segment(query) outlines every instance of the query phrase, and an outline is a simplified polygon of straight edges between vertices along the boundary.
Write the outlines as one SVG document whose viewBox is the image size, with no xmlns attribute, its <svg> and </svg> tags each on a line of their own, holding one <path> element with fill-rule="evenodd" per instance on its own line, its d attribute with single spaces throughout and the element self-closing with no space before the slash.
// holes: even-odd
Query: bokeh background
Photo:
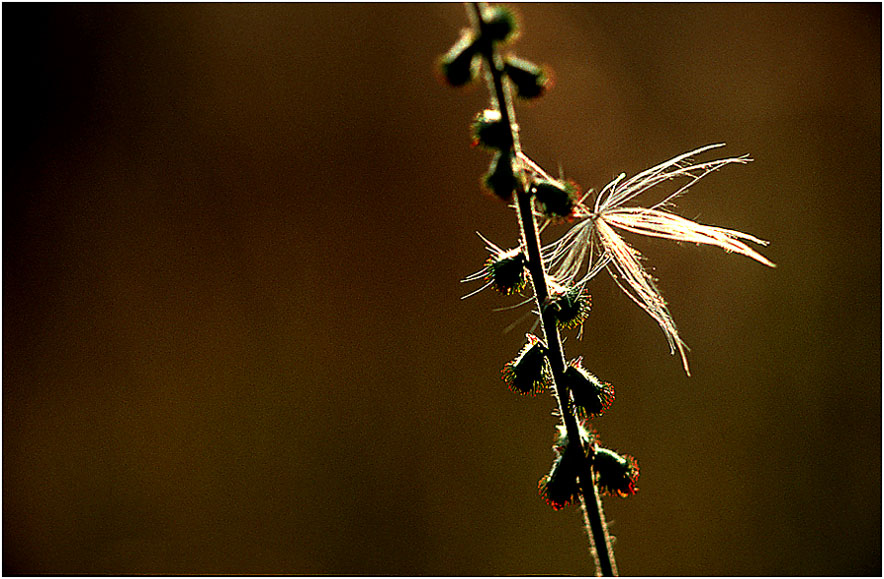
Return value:
<svg viewBox="0 0 884 579">
<path fill-rule="evenodd" d="M 462 92 L 442 85 L 433 68 L 467 21 L 462 5 L 47 5 L 3 4 L 3 573 L 593 574 L 577 510 L 554 512 L 537 496 L 536 485 L 552 461 L 552 398 L 516 398 L 501 382 L 498 369 L 521 347 L 529 320 L 503 331 L 528 310 L 491 311 L 514 302 L 486 292 L 463 302 L 463 278 L 486 259 L 476 229 L 505 247 L 517 241 L 514 214 L 477 188 L 490 156 L 469 146 L 468 121 L 488 100 L 483 85 Z M 725 169 L 697 185 L 679 204 L 682 215 L 767 238 L 775 271 L 715 249 L 631 237 L 653 267 L 690 351 L 693 376 L 687 379 L 656 325 L 604 275 L 593 282 L 594 311 L 581 342 L 571 335 L 565 349 L 618 389 L 617 403 L 596 425 L 608 445 L 638 456 L 643 472 L 637 497 L 605 500 L 622 573 L 632 575 L 880 575 L 881 567 L 881 4 L 607 5 L 519 4 L 524 27 L 514 52 L 552 67 L 557 85 L 539 103 L 517 108 L 525 150 L 540 163 L 597 190 L 622 170 L 630 175 L 699 145 L 727 141 L 726 154 L 752 154 L 755 163 Z"/>
</svg>

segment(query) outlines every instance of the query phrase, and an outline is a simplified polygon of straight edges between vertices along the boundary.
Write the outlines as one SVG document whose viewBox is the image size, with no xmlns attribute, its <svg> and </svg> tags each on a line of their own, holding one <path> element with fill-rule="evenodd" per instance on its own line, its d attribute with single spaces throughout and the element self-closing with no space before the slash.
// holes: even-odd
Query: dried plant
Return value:
<svg viewBox="0 0 884 579">
<path fill-rule="evenodd" d="M 522 151 L 511 94 L 523 99 L 538 99 L 548 88 L 548 76 L 541 67 L 501 51 L 516 37 L 516 18 L 507 7 L 473 3 L 467 5 L 471 24 L 440 62 L 442 73 L 451 86 L 463 86 L 475 80 L 483 68 L 491 98 L 490 107 L 476 115 L 472 125 L 473 143 L 494 153 L 488 171 L 481 180 L 486 191 L 515 209 L 522 239 L 518 247 L 507 250 L 482 237 L 490 254 L 483 268 L 463 281 L 485 283 L 464 298 L 490 287 L 507 296 L 532 288 L 533 294 L 525 303 L 534 302 L 542 335 L 528 334 L 524 348 L 503 367 L 502 378 L 513 392 L 531 396 L 551 389 L 557 403 L 557 413 L 561 420 L 554 439 L 554 460 L 550 472 L 539 480 L 540 495 L 556 510 L 571 504 L 581 504 L 598 574 L 608 576 L 617 575 L 617 567 L 599 495 L 626 497 L 636 493 L 639 468 L 635 458 L 601 446 L 599 437 L 589 421 L 607 411 L 614 400 L 614 388 L 583 368 L 582 357 L 566 362 L 560 331 L 581 329 L 592 307 L 587 284 L 606 268 L 622 289 L 660 325 L 673 353 L 679 352 L 685 371 L 689 373 L 685 346 L 655 281 L 643 266 L 641 254 L 622 238 L 619 231 L 717 247 L 775 266 L 745 242 L 766 245 L 765 241 L 741 232 L 705 225 L 676 215 L 669 210 L 673 201 L 706 175 L 728 165 L 751 162 L 746 155 L 697 163 L 693 158 L 721 145 L 711 145 L 687 152 L 627 179 L 622 173 L 589 202 L 592 190 L 580 196 L 575 184 L 550 175 Z M 657 203 L 644 207 L 631 205 L 643 193 L 669 182 L 679 186 Z M 573 223 L 567 233 L 543 248 L 539 235 L 549 224 Z"/>
</svg>

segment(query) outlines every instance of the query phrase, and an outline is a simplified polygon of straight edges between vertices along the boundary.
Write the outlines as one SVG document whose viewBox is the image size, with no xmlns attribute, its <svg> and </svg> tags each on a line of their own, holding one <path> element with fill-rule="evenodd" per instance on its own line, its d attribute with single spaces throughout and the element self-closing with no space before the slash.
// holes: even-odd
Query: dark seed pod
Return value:
<svg viewBox="0 0 884 579">
<path fill-rule="evenodd" d="M 591 296 L 582 284 L 568 288 L 560 286 L 552 290 L 549 297 L 544 305 L 544 311 L 551 310 L 559 327 L 565 329 L 572 329 L 582 324 L 589 316 L 591 309 Z"/>
<path fill-rule="evenodd" d="M 513 39 L 517 29 L 517 21 L 512 11 L 508 7 L 497 5 L 486 10 L 482 16 L 485 21 L 485 25 L 484 29 L 488 39 L 495 42 L 506 42 Z"/>
<path fill-rule="evenodd" d="M 487 109 L 478 113 L 471 127 L 471 131 L 473 139 L 473 145 L 479 145 L 487 149 L 500 150 L 509 150 L 512 146 L 512 134 L 509 126 L 503 121 L 501 113 L 497 110 L 491 109 Z"/>
<path fill-rule="evenodd" d="M 586 417 L 601 415 L 610 407 L 614 400 L 614 390 L 611 385 L 602 381 L 582 367 L 582 358 L 578 358 L 570 362 L 564 374 L 565 383 L 571 394 L 572 400 L 579 413 Z"/>
<path fill-rule="evenodd" d="M 526 284 L 527 280 L 525 273 L 525 257 L 520 248 L 515 248 L 506 252 L 494 254 L 485 263 L 486 279 L 496 290 L 505 295 L 511 295 L 522 290 Z"/>
<path fill-rule="evenodd" d="M 465 31 L 459 41 L 444 55 L 440 59 L 440 68 L 447 82 L 454 87 L 460 87 L 469 83 L 478 76 L 480 61 L 478 57 L 478 48 L 475 39 L 470 31 Z"/>
<path fill-rule="evenodd" d="M 639 475 L 639 468 L 636 458 L 626 454 L 621 455 L 612 450 L 596 446 L 592 462 L 592 468 L 596 472 L 599 490 L 605 494 L 618 496 L 622 498 L 635 494 L 638 490 L 636 486 Z"/>
<path fill-rule="evenodd" d="M 508 202 L 512 200 L 514 190 L 516 186 L 516 177 L 513 171 L 511 153 L 508 151 L 499 151 L 495 154 L 488 171 L 483 177 L 482 182 L 486 190 L 492 193 L 502 200 Z"/>
<path fill-rule="evenodd" d="M 520 98 L 531 99 L 542 96 L 550 83 L 548 77 L 544 72 L 542 68 L 528 61 L 512 57 L 508 57 L 505 62 L 504 69 L 505 74 L 509 77 L 516 89 L 517 94 Z"/>
<path fill-rule="evenodd" d="M 539 495 L 555 510 L 559 510 L 570 504 L 578 503 L 580 499 L 580 489 L 578 481 L 581 459 L 579 451 L 571 450 L 566 450 L 556 457 L 549 473 L 540 479 L 538 486 Z"/>
<path fill-rule="evenodd" d="M 578 425 L 582 446 L 570 445 L 565 427 L 560 424 L 557 428 L 557 434 L 553 448 L 556 458 L 549 473 L 540 479 L 538 486 L 539 493 L 554 510 L 559 510 L 570 504 L 579 502 L 580 491 L 578 479 L 586 459 L 582 448 L 592 448 L 596 443 L 598 435 L 586 421 L 581 421 Z"/>
<path fill-rule="evenodd" d="M 547 362 L 545 345 L 533 334 L 527 334 L 527 343 L 518 354 L 515 359 L 505 364 L 502 370 L 502 377 L 512 391 L 525 395 L 529 394 L 534 395 L 547 389 L 552 381 L 550 369 Z"/>
<path fill-rule="evenodd" d="M 571 218 L 577 205 L 577 187 L 572 183 L 561 183 L 545 180 L 539 180 L 532 183 L 530 191 L 540 206 L 541 210 L 546 217 L 556 220 L 565 220 Z"/>
</svg>

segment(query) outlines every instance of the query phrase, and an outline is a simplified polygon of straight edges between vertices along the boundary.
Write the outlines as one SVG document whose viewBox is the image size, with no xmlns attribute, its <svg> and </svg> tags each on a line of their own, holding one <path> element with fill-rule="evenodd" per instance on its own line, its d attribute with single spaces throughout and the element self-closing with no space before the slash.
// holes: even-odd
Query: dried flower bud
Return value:
<svg viewBox="0 0 884 579">
<path fill-rule="evenodd" d="M 489 40 L 497 42 L 506 42 L 513 39 L 514 34 L 517 30 L 517 22 L 512 10 L 504 6 L 497 5 L 485 10 L 483 17 L 485 24 L 484 30 Z"/>
<path fill-rule="evenodd" d="M 542 68 L 528 61 L 512 57 L 507 57 L 504 67 L 504 72 L 512 82 L 516 89 L 517 94 L 520 98 L 531 99 L 542 96 L 548 87 L 549 81 L 548 77 L 544 72 Z"/>
<path fill-rule="evenodd" d="M 504 122 L 501 113 L 497 110 L 491 109 L 487 109 L 478 113 L 471 127 L 471 131 L 473 139 L 473 145 L 479 145 L 489 149 L 498 150 L 509 150 L 512 146 L 512 133 L 508 124 Z"/>
<path fill-rule="evenodd" d="M 467 84 L 478 76 L 480 61 L 478 57 L 478 47 L 472 32 L 467 30 L 445 55 L 440 58 L 440 68 L 447 82 L 454 87 L 459 87 Z"/>
<path fill-rule="evenodd" d="M 572 329 L 582 324 L 589 316 L 591 309 L 591 296 L 582 284 L 568 288 L 560 286 L 553 288 L 544 306 L 544 311 L 551 310 L 559 327 L 565 329 Z"/>
<path fill-rule="evenodd" d="M 516 177 L 513 171 L 511 153 L 508 151 L 499 151 L 495 154 L 488 171 L 483 177 L 482 183 L 487 190 L 495 195 L 502 200 L 508 202 L 512 200 L 514 190 L 516 186 Z"/>
<path fill-rule="evenodd" d="M 578 358 L 570 362 L 564 374 L 565 384 L 570 392 L 574 404 L 582 415 L 586 417 L 603 414 L 611 405 L 614 400 L 614 390 L 611 385 L 602 381 L 582 367 L 582 358 Z"/>
<path fill-rule="evenodd" d="M 599 490 L 605 494 L 614 495 L 624 498 L 637 492 L 636 484 L 639 476 L 639 467 L 636 459 L 628 454 L 620 455 L 612 450 L 596 446 L 591 468 L 596 472 Z"/>
<path fill-rule="evenodd" d="M 496 290 L 505 295 L 511 295 L 522 290 L 526 284 L 527 280 L 525 273 L 525 257 L 520 248 L 515 248 L 502 253 L 495 253 L 490 256 L 485 265 L 486 279 Z"/>
<path fill-rule="evenodd" d="M 529 394 L 534 395 L 545 390 L 551 383 L 551 372 L 547 362 L 545 345 L 535 335 L 527 334 L 527 343 L 518 354 L 515 359 L 505 364 L 502 370 L 502 377 L 512 391 L 525 395 Z"/>
<path fill-rule="evenodd" d="M 572 182 L 561 183 L 545 180 L 537 180 L 531 184 L 530 193 L 538 202 L 544 215 L 549 218 L 556 220 L 566 220 L 572 218 L 577 204 L 577 187 Z"/>
</svg>

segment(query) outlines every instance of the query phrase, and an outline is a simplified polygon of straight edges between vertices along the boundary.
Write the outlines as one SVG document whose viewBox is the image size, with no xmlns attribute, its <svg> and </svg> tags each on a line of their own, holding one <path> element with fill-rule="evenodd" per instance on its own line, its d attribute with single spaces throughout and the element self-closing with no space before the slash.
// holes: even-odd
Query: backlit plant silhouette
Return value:
<svg viewBox="0 0 884 579">
<path fill-rule="evenodd" d="M 643 264 L 640 253 L 623 239 L 618 231 L 713 246 L 741 254 L 771 267 L 772 263 L 745 243 L 767 244 L 745 233 L 697 223 L 669 212 L 670 203 L 703 177 L 727 165 L 752 161 L 745 156 L 696 163 L 693 158 L 721 145 L 701 147 L 657 165 L 630 178 L 620 174 L 589 202 L 592 191 L 580 195 L 575 184 L 552 176 L 527 156 L 521 148 L 511 93 L 524 100 L 541 97 L 550 85 L 543 68 L 501 51 L 516 37 L 516 19 L 507 7 L 473 3 L 467 5 L 471 24 L 439 63 L 447 83 L 457 87 L 472 83 L 483 68 L 492 101 L 487 109 L 477 114 L 471 126 L 473 142 L 494 154 L 482 181 L 483 189 L 515 209 L 522 239 L 516 248 L 505 249 L 482 237 L 490 254 L 482 269 L 464 279 L 484 284 L 465 298 L 489 287 L 509 297 L 531 287 L 541 335 L 527 334 L 525 347 L 502 369 L 503 380 L 514 393 L 533 396 L 551 389 L 561 421 L 554 438 L 552 468 L 539 482 L 539 493 L 554 510 L 581 503 L 598 574 L 609 576 L 618 574 L 600 495 L 626 497 L 636 493 L 639 468 L 634 458 L 602 446 L 590 420 L 607 412 L 614 400 L 614 389 L 583 367 L 582 357 L 566 361 L 560 331 L 581 331 L 592 307 L 587 285 L 600 271 L 607 270 L 627 295 L 659 324 L 673 353 L 678 352 L 685 370 L 689 372 L 685 348 L 665 301 Z M 656 203 L 645 207 L 632 205 L 644 193 L 670 181 L 679 187 Z M 574 223 L 564 235 L 543 248 L 538 233 L 549 224 Z"/>
</svg>

